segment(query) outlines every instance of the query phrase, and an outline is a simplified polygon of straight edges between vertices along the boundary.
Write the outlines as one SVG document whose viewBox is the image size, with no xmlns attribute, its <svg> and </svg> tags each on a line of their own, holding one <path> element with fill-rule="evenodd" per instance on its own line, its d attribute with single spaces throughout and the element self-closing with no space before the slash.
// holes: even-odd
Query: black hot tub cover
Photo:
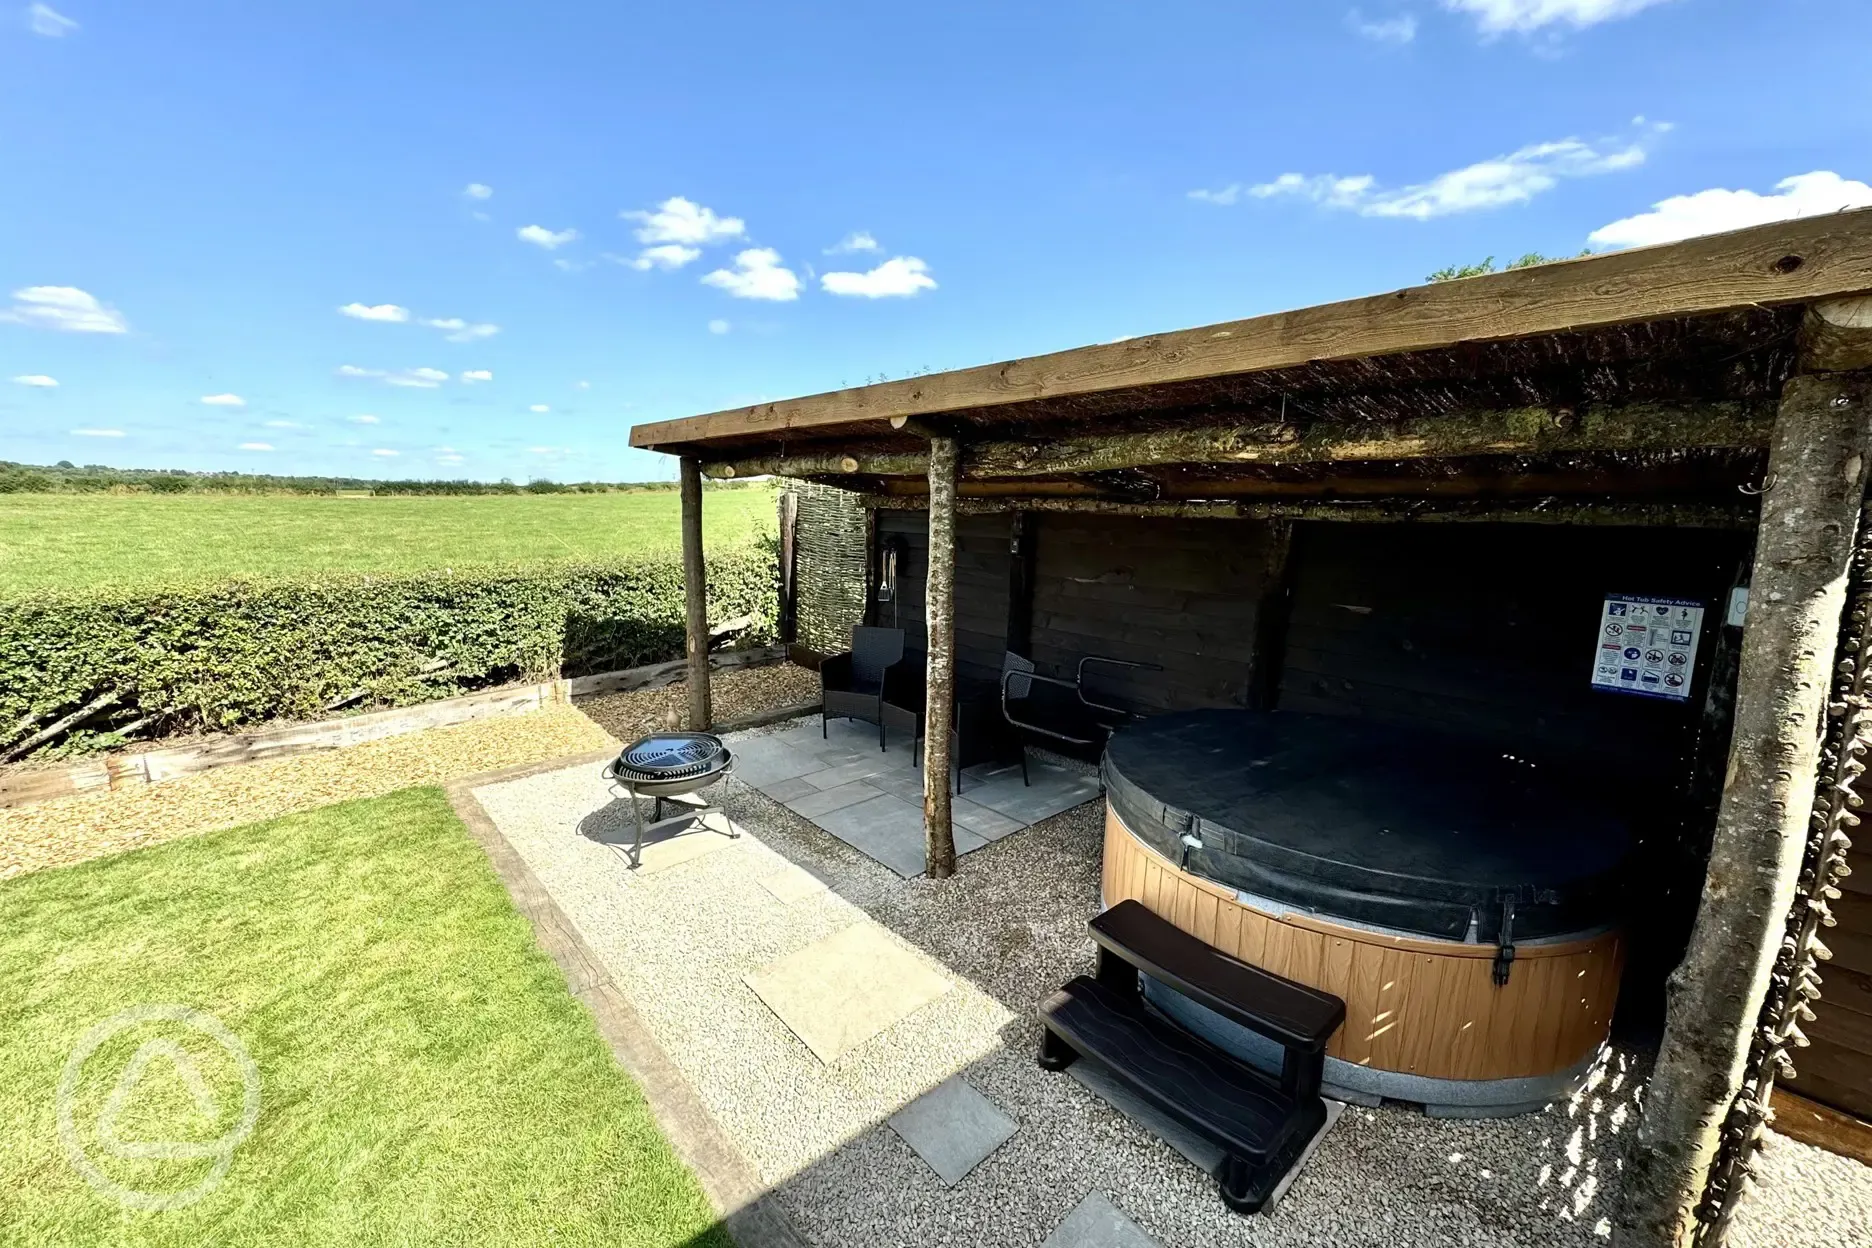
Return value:
<svg viewBox="0 0 1872 1248">
<path fill-rule="evenodd" d="M 1614 790 L 1572 771 L 1530 764 L 1477 741 L 1339 717 L 1280 712 L 1205 710 L 1164 715 L 1122 728 L 1110 740 L 1102 765 L 1110 802 L 1126 825 L 1154 850 L 1191 873 L 1278 903 L 1333 918 L 1444 939 L 1499 943 L 1504 899 L 1513 899 L 1512 939 L 1520 941 L 1588 932 L 1617 922 L 1617 873 L 1628 852 L 1629 832 Z"/>
</svg>

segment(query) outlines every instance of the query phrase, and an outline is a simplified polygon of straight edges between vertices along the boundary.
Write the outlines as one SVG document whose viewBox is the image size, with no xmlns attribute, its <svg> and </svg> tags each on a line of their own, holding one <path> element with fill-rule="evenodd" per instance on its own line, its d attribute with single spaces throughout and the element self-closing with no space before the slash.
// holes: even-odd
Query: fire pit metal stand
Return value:
<svg viewBox="0 0 1872 1248">
<path fill-rule="evenodd" d="M 684 821 L 696 822 L 711 814 L 723 814 L 721 807 L 710 805 L 691 806 L 686 802 L 675 803 L 685 807 L 680 814 L 664 818 L 663 801 L 684 797 L 715 783 L 732 771 L 732 754 L 720 739 L 705 733 L 658 733 L 628 745 L 602 772 L 630 802 L 635 823 L 635 840 L 628 859 L 631 871 L 640 868 L 645 838 Z M 645 823 L 638 797 L 653 798 L 653 820 Z M 725 819 L 729 838 L 738 839 L 739 831 Z"/>
</svg>

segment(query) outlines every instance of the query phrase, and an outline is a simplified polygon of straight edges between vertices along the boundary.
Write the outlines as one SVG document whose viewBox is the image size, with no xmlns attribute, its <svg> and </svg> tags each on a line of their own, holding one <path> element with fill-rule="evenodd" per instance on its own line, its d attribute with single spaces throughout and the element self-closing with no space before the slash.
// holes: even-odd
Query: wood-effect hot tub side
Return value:
<svg viewBox="0 0 1872 1248">
<path fill-rule="evenodd" d="M 1492 1080 L 1546 1075 L 1569 1069 L 1588 1058 L 1606 1039 L 1624 965 L 1621 934 L 1609 932 L 1577 940 L 1519 946 L 1508 985 L 1493 983 L 1494 946 L 1386 935 L 1296 914 L 1276 919 L 1239 902 L 1234 891 L 1180 870 L 1138 840 L 1108 806 L 1103 863 L 1104 904 L 1132 899 L 1191 935 L 1239 959 L 1345 999 L 1347 1021 L 1329 1046 L 1327 1055 L 1361 1066 L 1439 1079 Z"/>
</svg>

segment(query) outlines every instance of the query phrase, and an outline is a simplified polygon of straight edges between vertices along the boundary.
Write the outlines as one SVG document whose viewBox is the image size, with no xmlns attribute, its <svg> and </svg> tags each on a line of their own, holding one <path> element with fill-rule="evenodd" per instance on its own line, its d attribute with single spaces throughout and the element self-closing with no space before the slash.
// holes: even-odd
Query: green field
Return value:
<svg viewBox="0 0 1872 1248">
<path fill-rule="evenodd" d="M 651 1248 L 732 1248 L 698 1184 L 670 1151 L 647 1107 L 439 790 L 418 788 L 1 882 L 0 886 L 0 1105 L 0 1243 L 67 1248 L 269 1243 L 301 1248 L 495 1244 Z M 129 1007 L 172 1004 L 213 1015 L 229 1040 L 159 1020 L 131 1021 L 85 1057 L 81 1038 Z M 160 1211 L 125 1208 L 124 1191 L 151 1197 L 197 1194 L 196 1203 Z M 129 1074 L 154 1044 L 170 1046 L 142 1081 Z"/>
<path fill-rule="evenodd" d="M 233 578 L 287 576 L 316 571 L 397 572 L 522 561 L 596 559 L 678 550 L 678 496 L 673 490 L 582 495 L 397 497 L 78 495 L 0 494 L 0 597 L 45 589 L 72 589 L 103 585 L 161 585 Z M 706 539 L 711 546 L 744 541 L 775 526 L 775 493 L 766 489 L 709 490 L 704 507 Z"/>
</svg>

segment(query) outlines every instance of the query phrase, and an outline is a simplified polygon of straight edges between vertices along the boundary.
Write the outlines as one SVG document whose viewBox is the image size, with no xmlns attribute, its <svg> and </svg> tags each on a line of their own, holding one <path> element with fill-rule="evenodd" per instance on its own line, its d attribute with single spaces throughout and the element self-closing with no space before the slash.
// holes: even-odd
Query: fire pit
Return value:
<svg viewBox="0 0 1872 1248">
<path fill-rule="evenodd" d="M 624 748 L 616 759 L 606 765 L 603 773 L 630 802 L 637 832 L 629 858 L 631 870 L 640 867 L 645 837 L 685 821 L 696 821 L 707 815 L 721 813 L 719 806 L 682 804 L 682 813 L 664 818 L 663 801 L 692 794 L 720 780 L 732 770 L 732 754 L 720 739 L 709 734 L 665 732 L 650 735 Z M 637 798 L 648 795 L 654 801 L 653 820 L 646 825 Z M 728 834 L 732 839 L 740 834 L 729 824 Z"/>
</svg>

